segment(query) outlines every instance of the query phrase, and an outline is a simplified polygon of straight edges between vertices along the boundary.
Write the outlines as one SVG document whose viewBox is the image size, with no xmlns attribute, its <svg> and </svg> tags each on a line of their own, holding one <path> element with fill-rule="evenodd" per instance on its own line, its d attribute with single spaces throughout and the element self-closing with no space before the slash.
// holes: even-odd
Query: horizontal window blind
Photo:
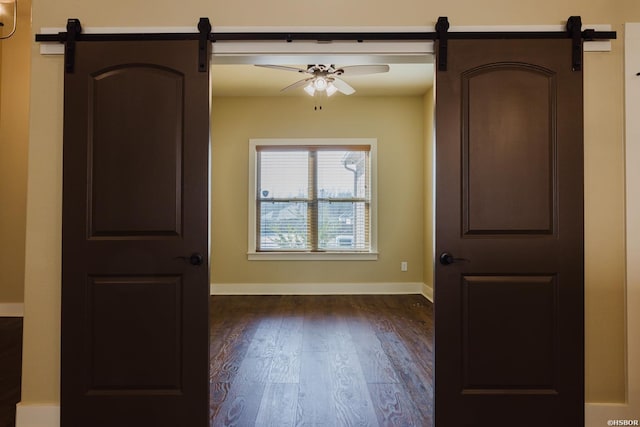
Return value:
<svg viewBox="0 0 640 427">
<path fill-rule="evenodd" d="M 361 145 L 347 146 L 284 146 L 257 146 L 256 251 L 294 251 L 317 252 L 334 251 L 365 252 L 370 250 L 370 206 L 371 202 L 370 185 L 370 146 Z"/>
</svg>

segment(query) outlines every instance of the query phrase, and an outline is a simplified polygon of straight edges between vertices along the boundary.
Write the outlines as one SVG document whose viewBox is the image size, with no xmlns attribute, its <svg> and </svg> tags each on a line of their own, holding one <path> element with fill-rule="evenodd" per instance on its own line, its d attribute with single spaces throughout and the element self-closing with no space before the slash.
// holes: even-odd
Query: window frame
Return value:
<svg viewBox="0 0 640 427">
<path fill-rule="evenodd" d="M 247 254 L 249 260 L 378 260 L 377 233 L 377 138 L 258 138 L 260 139 L 249 139 L 248 207 L 248 250 Z M 343 251 L 335 250 L 319 252 L 301 251 L 292 252 L 288 251 L 257 251 L 256 245 L 257 233 L 257 203 L 256 199 L 258 175 L 257 150 L 258 146 L 344 146 L 361 146 L 370 146 L 369 156 L 370 162 L 370 204 L 369 208 L 370 218 L 370 246 L 369 251 Z"/>
</svg>

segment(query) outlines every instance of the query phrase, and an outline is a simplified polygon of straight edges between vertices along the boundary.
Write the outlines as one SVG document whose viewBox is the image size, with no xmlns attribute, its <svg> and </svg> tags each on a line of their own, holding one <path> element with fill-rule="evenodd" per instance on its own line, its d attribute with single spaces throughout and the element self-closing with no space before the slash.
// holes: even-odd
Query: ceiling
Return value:
<svg viewBox="0 0 640 427">
<path fill-rule="evenodd" d="M 305 74 L 253 66 L 249 64 L 235 65 L 221 64 L 213 64 L 212 69 L 212 88 L 214 96 L 308 96 L 302 87 L 282 93 L 281 89 L 303 78 L 310 77 Z M 421 63 L 401 64 L 391 63 L 389 73 L 344 77 L 345 81 L 355 88 L 356 92 L 352 96 L 409 96 L 422 95 L 432 86 L 434 72 L 432 63 Z M 278 64 L 307 69 L 307 65 L 293 64 Z M 341 93 L 334 96 L 346 96 Z"/>
</svg>

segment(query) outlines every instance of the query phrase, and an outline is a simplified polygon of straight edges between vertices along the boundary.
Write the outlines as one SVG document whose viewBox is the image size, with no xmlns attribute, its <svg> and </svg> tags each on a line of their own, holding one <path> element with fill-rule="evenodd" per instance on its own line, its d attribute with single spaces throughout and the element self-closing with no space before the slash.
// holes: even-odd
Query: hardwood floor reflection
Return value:
<svg viewBox="0 0 640 427">
<path fill-rule="evenodd" d="M 210 412 L 211 426 L 269 426 L 273 425 L 310 426 L 431 426 L 433 409 L 433 306 L 425 297 L 415 295 L 360 295 L 352 296 L 211 296 L 211 366 L 210 373 L 211 407 Z"/>
</svg>

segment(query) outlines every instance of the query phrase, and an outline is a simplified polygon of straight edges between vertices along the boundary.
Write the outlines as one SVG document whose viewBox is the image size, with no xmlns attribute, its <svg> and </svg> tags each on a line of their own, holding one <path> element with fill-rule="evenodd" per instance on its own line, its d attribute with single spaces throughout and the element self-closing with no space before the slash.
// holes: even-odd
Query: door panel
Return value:
<svg viewBox="0 0 640 427">
<path fill-rule="evenodd" d="M 556 338 L 554 329 L 556 308 L 555 277 L 551 276 L 463 276 L 462 296 L 463 300 L 463 344 L 462 349 L 464 361 L 463 382 L 463 393 L 492 393 L 498 390 L 505 393 L 527 393 L 537 390 L 544 392 L 555 393 L 554 361 Z M 523 370 L 520 361 L 529 359 L 537 361 Z"/>
<path fill-rule="evenodd" d="M 437 427 L 484 426 L 490 425 L 547 426 L 583 425 L 584 402 L 583 321 L 583 207 L 582 74 L 571 70 L 571 40 L 449 40 L 448 70 L 436 74 L 436 254 L 449 253 L 452 257 L 435 266 L 436 383 L 435 416 Z"/>
<path fill-rule="evenodd" d="M 89 98 L 89 165 L 91 220 L 91 237 L 127 235 L 179 235 L 181 223 L 181 184 L 184 119 L 183 91 L 185 76 L 177 71 L 148 65 L 127 64 L 90 77 Z M 145 164 L 145 174 L 140 173 L 140 164 Z M 141 117 L 140 111 L 145 111 L 145 116 Z M 154 161 L 147 162 L 151 155 Z M 141 125 L 142 118 L 146 123 Z M 121 98 L 125 95 L 126 102 Z"/>
<path fill-rule="evenodd" d="M 127 42 L 77 42 L 75 71 L 65 75 L 63 203 L 63 254 L 61 418 L 63 427 L 140 426 L 208 426 L 208 301 L 209 289 L 208 244 L 209 74 L 198 72 L 198 41 Z M 203 264 L 193 265 L 186 261 L 193 252 L 203 255 Z"/>
<path fill-rule="evenodd" d="M 127 390 L 135 390 L 151 393 L 179 394 L 181 390 L 181 377 L 182 355 L 180 351 L 181 335 L 180 320 L 182 316 L 182 285 L 180 276 L 156 277 L 107 277 L 90 277 L 88 293 L 89 297 L 90 328 L 86 340 L 90 342 L 91 368 L 92 375 L 88 394 L 117 394 Z M 149 316 L 149 312 L 155 313 L 153 317 Z"/>
<path fill-rule="evenodd" d="M 506 63 L 478 67 L 462 73 L 462 126 L 464 130 L 463 141 L 463 184 L 465 223 L 464 235 L 493 234 L 549 234 L 553 227 L 553 192 L 554 184 L 552 176 L 555 146 L 555 122 L 556 78 L 549 70 L 528 64 Z"/>
</svg>

